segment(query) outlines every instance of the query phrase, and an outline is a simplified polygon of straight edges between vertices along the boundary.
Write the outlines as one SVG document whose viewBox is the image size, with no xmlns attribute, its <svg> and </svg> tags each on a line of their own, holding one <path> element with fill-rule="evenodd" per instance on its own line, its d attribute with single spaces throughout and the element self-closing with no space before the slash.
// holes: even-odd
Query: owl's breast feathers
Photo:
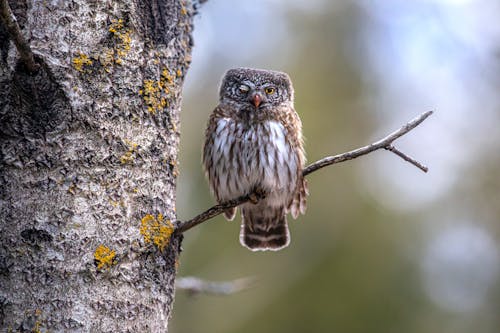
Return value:
<svg viewBox="0 0 500 333">
<path fill-rule="evenodd" d="M 268 193 L 266 200 L 267 204 L 272 206 L 290 208 L 293 216 L 297 217 L 299 211 L 305 211 L 305 201 L 297 198 L 305 185 L 302 175 L 302 171 L 305 161 L 302 144 L 300 119 L 292 108 L 290 112 L 279 112 L 283 116 L 276 119 L 268 119 L 250 124 L 229 113 L 220 106 L 211 115 L 207 129 L 203 157 L 204 166 L 212 189 L 219 203 L 248 193 L 258 188 Z M 293 206 L 294 202 L 298 205 L 296 210 Z"/>
</svg>

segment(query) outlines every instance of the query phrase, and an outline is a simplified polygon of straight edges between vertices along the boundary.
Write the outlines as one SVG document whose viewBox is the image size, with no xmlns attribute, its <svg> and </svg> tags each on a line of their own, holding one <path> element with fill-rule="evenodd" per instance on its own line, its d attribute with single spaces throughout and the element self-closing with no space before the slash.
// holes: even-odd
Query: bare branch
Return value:
<svg viewBox="0 0 500 333">
<path fill-rule="evenodd" d="M 348 152 L 333 156 L 329 156 L 317 161 L 306 167 L 303 171 L 303 175 L 305 176 L 322 168 L 330 165 L 342 162 L 356 158 L 382 148 L 389 150 L 411 163 L 417 166 L 425 172 L 427 172 L 427 168 L 422 166 L 420 163 L 415 164 L 416 161 L 397 150 L 393 146 L 393 150 L 389 148 L 395 140 L 406 134 L 416 127 L 432 114 L 434 111 L 428 111 L 410 121 L 399 129 L 390 134 L 378 141 L 367 146 L 362 147 Z"/>
<path fill-rule="evenodd" d="M 249 288 L 254 284 L 255 280 L 254 278 L 244 278 L 236 279 L 231 281 L 217 282 L 207 281 L 194 277 L 183 277 L 176 280 L 176 288 L 188 291 L 191 294 L 204 293 L 218 295 L 227 295 L 236 293 Z"/>
<path fill-rule="evenodd" d="M 388 146 L 383 148 L 394 153 L 406 161 L 414 165 L 420 169 L 424 172 L 428 172 L 428 167 L 422 164 L 418 161 L 414 159 L 406 154 L 400 151 L 395 147 L 391 145 Z"/>
<path fill-rule="evenodd" d="M 22 61 L 26 66 L 28 70 L 32 72 L 36 71 L 39 67 L 36 63 L 31 49 L 29 45 L 24 38 L 21 32 L 20 28 L 14 15 L 12 12 L 7 0 L 0 0 L 0 20 L 3 24 L 9 35 L 9 36 L 13 41 L 19 53 L 20 57 Z"/>
<path fill-rule="evenodd" d="M 334 164 L 354 159 L 380 149 L 385 149 L 392 152 L 406 161 L 414 165 L 426 173 L 429 169 L 424 165 L 400 151 L 392 145 L 394 141 L 411 131 L 431 115 L 434 111 L 428 111 L 413 119 L 399 129 L 379 140 L 369 145 L 347 152 L 337 155 L 326 157 L 311 164 L 303 170 L 304 177 L 324 167 Z M 262 194 L 251 193 L 229 201 L 214 206 L 190 220 L 183 222 L 179 222 L 175 232 L 180 234 L 203 222 L 216 216 L 231 208 L 236 207 L 244 203 L 256 199 L 263 199 Z"/>
</svg>

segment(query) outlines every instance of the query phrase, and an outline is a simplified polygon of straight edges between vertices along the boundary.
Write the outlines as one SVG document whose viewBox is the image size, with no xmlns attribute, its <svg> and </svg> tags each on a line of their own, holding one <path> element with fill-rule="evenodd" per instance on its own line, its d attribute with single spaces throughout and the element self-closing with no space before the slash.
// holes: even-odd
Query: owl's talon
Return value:
<svg viewBox="0 0 500 333">
<path fill-rule="evenodd" d="M 258 195 L 254 192 L 250 194 L 249 197 L 250 202 L 254 204 L 257 204 L 260 198 L 259 199 Z"/>
<path fill-rule="evenodd" d="M 256 188 L 254 191 L 255 194 L 258 199 L 263 199 L 267 196 L 267 192 L 264 189 L 260 188 Z"/>
<path fill-rule="evenodd" d="M 267 194 L 265 190 L 261 188 L 257 188 L 249 195 L 249 199 L 251 203 L 256 204 L 261 200 L 265 198 Z"/>
</svg>

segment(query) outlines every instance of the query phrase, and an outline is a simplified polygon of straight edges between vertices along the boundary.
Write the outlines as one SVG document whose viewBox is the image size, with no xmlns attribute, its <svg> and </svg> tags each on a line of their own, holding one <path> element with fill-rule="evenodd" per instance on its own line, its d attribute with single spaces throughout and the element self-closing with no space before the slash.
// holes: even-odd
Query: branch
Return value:
<svg viewBox="0 0 500 333">
<path fill-rule="evenodd" d="M 226 210 L 231 208 L 236 207 L 246 202 L 251 201 L 256 199 L 262 199 L 265 197 L 263 195 L 259 195 L 255 193 L 251 193 L 229 201 L 216 205 L 212 207 L 188 221 L 179 223 L 175 231 L 178 235 L 188 230 L 205 221 L 223 213 Z"/>
<path fill-rule="evenodd" d="M 393 146 L 393 142 L 415 128 L 431 115 L 434 111 L 428 111 L 413 119 L 397 130 L 383 138 L 369 145 L 347 152 L 337 155 L 326 157 L 311 164 L 303 170 L 304 177 L 324 167 L 334 164 L 354 159 L 361 156 L 365 155 L 380 149 L 385 149 L 392 152 L 406 161 L 414 165 L 426 173 L 429 169 L 424 165 L 399 150 Z M 240 205 L 249 201 L 254 201 L 256 196 L 258 200 L 263 198 L 262 193 L 260 196 L 256 193 L 251 193 L 229 201 L 214 206 L 190 220 L 183 222 L 179 222 L 175 232 L 180 234 L 222 213 L 226 210 Z"/>
<path fill-rule="evenodd" d="M 186 290 L 191 294 L 204 293 L 218 295 L 226 295 L 233 294 L 251 287 L 256 280 L 253 278 L 242 278 L 230 281 L 220 282 L 215 282 L 207 281 L 194 277 L 185 277 L 179 278 L 176 282 L 176 288 Z"/>
<path fill-rule="evenodd" d="M 428 111 L 410 121 L 402 127 L 378 141 L 369 145 L 338 155 L 326 157 L 306 167 L 303 171 L 303 175 L 305 176 L 324 167 L 356 158 L 382 148 L 389 150 L 405 160 L 413 164 L 426 173 L 429 169 L 412 158 L 401 152 L 392 146 L 392 143 L 397 139 L 406 134 L 420 124 L 431 115 L 434 111 Z"/>
<path fill-rule="evenodd" d="M 10 37 L 13 41 L 17 49 L 20 56 L 22 62 L 25 64 L 29 71 L 34 72 L 39 68 L 34 59 L 33 53 L 29 45 L 24 38 L 21 32 L 20 28 L 14 15 L 12 12 L 7 0 L 0 0 L 0 20 L 3 24 Z"/>
<path fill-rule="evenodd" d="M 383 148 L 392 152 L 406 161 L 414 165 L 420 169 L 424 172 L 428 172 L 428 167 L 422 164 L 418 161 L 412 158 L 391 145 L 388 146 Z"/>
</svg>

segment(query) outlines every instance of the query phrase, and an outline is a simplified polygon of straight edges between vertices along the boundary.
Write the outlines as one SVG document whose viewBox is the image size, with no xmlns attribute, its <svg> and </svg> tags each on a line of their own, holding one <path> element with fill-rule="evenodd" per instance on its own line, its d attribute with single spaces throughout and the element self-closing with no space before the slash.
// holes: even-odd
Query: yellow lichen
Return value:
<svg viewBox="0 0 500 333">
<path fill-rule="evenodd" d="M 41 326 L 41 322 L 40 321 L 36 321 L 34 326 L 32 330 L 32 333 L 41 333 L 42 331 L 40 329 Z"/>
<path fill-rule="evenodd" d="M 40 309 L 36 309 L 34 313 L 36 320 L 34 324 L 34 326 L 31 331 L 33 333 L 41 333 L 42 323 L 39 317 L 42 315 L 42 310 Z"/>
<path fill-rule="evenodd" d="M 162 214 L 160 214 L 156 217 L 150 214 L 146 214 L 141 220 L 140 234 L 143 235 L 145 244 L 152 243 L 162 252 L 169 243 L 171 235 L 174 230 L 174 226 L 170 220 L 165 220 Z"/>
<path fill-rule="evenodd" d="M 160 81 L 163 81 L 164 84 L 167 83 L 170 85 L 171 85 L 174 83 L 174 79 L 173 74 L 172 76 L 168 70 L 168 69 L 165 68 L 162 70 L 161 79 Z"/>
<path fill-rule="evenodd" d="M 94 259 L 97 266 L 97 269 L 101 269 L 111 267 L 114 263 L 115 265 L 115 258 L 116 254 L 114 250 L 112 250 L 108 247 L 101 244 L 97 248 L 94 253 Z"/>
<path fill-rule="evenodd" d="M 120 158 L 121 163 L 124 164 L 129 163 L 133 161 L 133 156 L 132 158 L 133 152 L 129 150 L 123 155 Z"/>
<path fill-rule="evenodd" d="M 112 20 L 112 24 L 109 29 L 110 32 L 115 33 L 119 30 L 123 28 L 123 19 L 119 19 L 117 20 Z"/>
<path fill-rule="evenodd" d="M 121 207 L 125 207 L 125 202 L 122 200 L 117 201 L 115 200 L 109 199 L 109 201 L 112 206 L 116 208 Z"/>
<path fill-rule="evenodd" d="M 144 102 L 146 103 L 148 111 L 154 114 L 158 111 L 165 109 L 168 105 L 168 100 L 171 96 L 171 89 L 173 88 L 175 81 L 175 75 L 170 74 L 170 71 L 165 67 L 161 72 L 160 79 L 157 81 L 148 79 L 143 81 L 143 88 L 139 90 L 139 95 L 143 96 Z"/>
<path fill-rule="evenodd" d="M 76 70 L 80 72 L 83 72 L 84 67 L 92 65 L 93 62 L 92 61 L 86 54 L 82 53 L 80 53 L 77 57 L 73 58 L 73 65 Z"/>
<path fill-rule="evenodd" d="M 133 161 L 135 154 L 137 151 L 138 144 L 130 141 L 128 140 L 124 140 L 125 142 L 129 147 L 128 151 L 120 157 L 120 162 L 123 164 L 129 163 L 133 162 Z"/>
<path fill-rule="evenodd" d="M 69 187 L 67 191 L 72 194 L 74 195 L 75 193 L 76 186 L 73 182 Z"/>
<path fill-rule="evenodd" d="M 181 9 L 180 11 L 181 15 L 187 15 L 187 10 L 185 6 L 184 2 L 181 2 Z"/>
<path fill-rule="evenodd" d="M 111 67 L 115 65 L 122 65 L 124 60 L 124 59 L 131 49 L 132 39 L 131 35 L 132 33 L 131 29 L 126 28 L 123 19 L 111 20 L 111 24 L 108 30 L 111 34 L 112 38 L 112 46 L 108 47 L 104 46 L 101 53 L 89 56 L 85 54 L 81 53 L 72 60 L 74 68 L 80 72 L 84 71 L 86 66 L 89 66 L 93 64 L 92 58 L 102 66 L 101 68 L 107 73 L 111 73 Z"/>
<path fill-rule="evenodd" d="M 116 40 L 116 44 L 114 48 L 114 55 L 113 59 L 116 64 L 121 65 L 123 62 L 123 58 L 127 55 L 131 48 L 132 39 L 131 38 L 131 30 L 125 28 L 123 19 L 116 20 L 112 20 L 111 26 L 109 28 L 109 32 L 111 32 Z"/>
</svg>

